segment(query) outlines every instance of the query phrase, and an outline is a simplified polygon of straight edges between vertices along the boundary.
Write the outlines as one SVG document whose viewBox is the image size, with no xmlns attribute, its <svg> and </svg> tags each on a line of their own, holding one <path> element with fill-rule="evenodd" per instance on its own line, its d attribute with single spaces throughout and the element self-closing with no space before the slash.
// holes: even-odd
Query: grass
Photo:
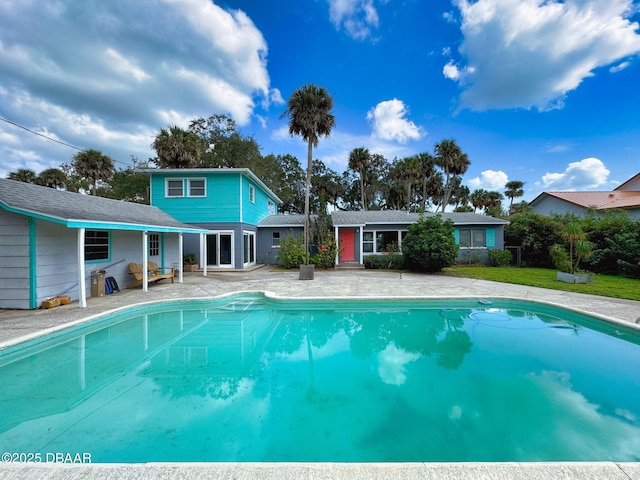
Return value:
<svg viewBox="0 0 640 480">
<path fill-rule="evenodd" d="M 471 266 L 455 266 L 444 269 L 443 273 L 449 276 L 470 278 L 545 288 L 625 299 L 640 301 L 640 280 L 606 275 L 595 275 L 593 284 L 569 284 L 556 280 L 556 270 L 536 268 L 493 267 Z"/>
</svg>

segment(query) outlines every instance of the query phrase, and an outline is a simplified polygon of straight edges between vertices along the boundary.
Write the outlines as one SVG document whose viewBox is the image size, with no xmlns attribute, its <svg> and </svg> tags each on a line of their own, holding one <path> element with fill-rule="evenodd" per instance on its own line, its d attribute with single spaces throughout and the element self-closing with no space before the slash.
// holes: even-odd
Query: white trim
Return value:
<svg viewBox="0 0 640 480">
<path fill-rule="evenodd" d="M 87 306 L 86 292 L 85 275 L 85 259 L 84 246 L 85 228 L 78 228 L 77 247 L 78 275 L 79 297 L 79 308 L 86 308 Z"/>
<path fill-rule="evenodd" d="M 215 255 L 213 258 L 214 263 L 207 262 L 207 267 L 216 268 L 235 268 L 235 232 L 232 230 L 212 230 L 207 233 L 207 236 L 212 235 L 217 235 L 216 246 L 216 250 Z M 229 235 L 231 238 L 231 249 L 230 256 L 231 264 L 220 264 L 220 235 Z M 207 244 L 205 240 L 204 250 L 207 251 Z"/>
</svg>

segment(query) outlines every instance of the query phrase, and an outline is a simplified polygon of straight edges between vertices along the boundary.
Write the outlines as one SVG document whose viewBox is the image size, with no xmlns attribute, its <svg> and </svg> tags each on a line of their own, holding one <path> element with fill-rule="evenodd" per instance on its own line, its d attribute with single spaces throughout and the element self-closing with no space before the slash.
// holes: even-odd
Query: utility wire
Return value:
<svg viewBox="0 0 640 480">
<path fill-rule="evenodd" d="M 15 126 L 24 130 L 28 132 L 42 137 L 46 139 L 57 143 L 71 148 L 82 152 L 86 150 L 64 142 L 55 139 L 35 131 L 31 130 L 28 128 L 7 119 L 0 117 L 0 120 Z M 114 162 L 129 166 L 130 165 L 125 162 L 113 159 Z"/>
<path fill-rule="evenodd" d="M 28 132 L 42 137 L 62 145 L 67 146 L 74 149 L 80 151 L 85 150 L 64 142 L 55 139 L 40 133 L 31 130 L 23 126 L 11 121 L 4 118 L 0 117 L 0 120 L 15 126 L 24 130 Z"/>
</svg>

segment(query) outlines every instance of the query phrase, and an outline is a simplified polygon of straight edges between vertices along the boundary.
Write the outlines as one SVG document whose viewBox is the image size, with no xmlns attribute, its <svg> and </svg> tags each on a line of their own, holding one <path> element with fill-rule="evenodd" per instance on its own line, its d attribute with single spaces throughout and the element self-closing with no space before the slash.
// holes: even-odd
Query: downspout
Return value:
<svg viewBox="0 0 640 480">
<path fill-rule="evenodd" d="M 36 241 L 37 243 L 36 226 L 36 219 L 32 217 L 28 217 L 29 239 L 29 263 L 30 267 L 29 270 L 29 308 L 33 309 L 37 308 L 37 248 Z"/>
</svg>

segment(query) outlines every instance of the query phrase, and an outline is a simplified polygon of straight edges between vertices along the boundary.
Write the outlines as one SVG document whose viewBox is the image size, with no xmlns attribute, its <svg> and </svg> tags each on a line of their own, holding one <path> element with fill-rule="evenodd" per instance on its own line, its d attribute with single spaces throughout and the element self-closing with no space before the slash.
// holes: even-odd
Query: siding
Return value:
<svg viewBox="0 0 640 480">
<path fill-rule="evenodd" d="M 239 188 L 240 182 L 238 173 L 231 173 L 215 175 L 191 174 L 183 175 L 177 174 L 152 174 L 151 179 L 151 205 L 156 206 L 180 221 L 192 224 L 216 221 L 217 222 L 240 222 Z M 171 198 L 165 197 L 165 178 L 206 178 L 206 197 L 175 197 Z"/>
<path fill-rule="evenodd" d="M 250 181 L 247 177 L 243 176 L 242 179 L 242 203 L 243 207 L 242 218 L 243 223 L 252 225 L 256 225 L 263 219 L 271 214 L 269 211 L 269 205 L 270 197 L 261 189 L 257 185 Z M 250 202 L 249 194 L 250 186 L 254 186 L 255 198 L 255 202 Z M 273 213 L 277 213 L 277 209 L 274 202 L 274 208 Z"/>
<path fill-rule="evenodd" d="M 29 224 L 29 218 L 0 209 L 0 308 L 30 308 L 30 291 Z"/>
</svg>

